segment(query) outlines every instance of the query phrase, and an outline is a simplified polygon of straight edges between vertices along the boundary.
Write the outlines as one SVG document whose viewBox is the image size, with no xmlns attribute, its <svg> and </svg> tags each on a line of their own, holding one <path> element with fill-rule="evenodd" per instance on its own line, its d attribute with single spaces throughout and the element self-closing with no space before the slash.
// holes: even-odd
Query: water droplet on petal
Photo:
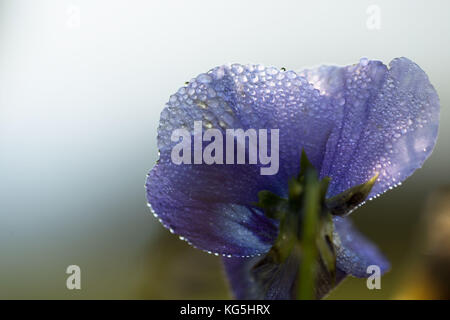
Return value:
<svg viewBox="0 0 450 320">
<path fill-rule="evenodd" d="M 207 74 L 202 74 L 197 77 L 197 81 L 201 83 L 206 84 L 210 83 L 212 80 L 211 76 L 210 76 Z"/>
</svg>

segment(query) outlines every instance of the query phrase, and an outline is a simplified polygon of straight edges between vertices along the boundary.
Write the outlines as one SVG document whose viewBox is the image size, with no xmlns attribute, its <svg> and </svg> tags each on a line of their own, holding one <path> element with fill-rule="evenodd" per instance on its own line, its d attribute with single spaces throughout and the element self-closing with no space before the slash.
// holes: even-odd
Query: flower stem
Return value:
<svg viewBox="0 0 450 320">
<path fill-rule="evenodd" d="M 304 214 L 302 223 L 303 227 L 301 235 L 301 259 L 300 268 L 298 274 L 297 298 L 301 300 L 310 300 L 315 298 L 314 290 L 315 284 L 315 271 L 318 252 L 317 253 L 316 240 L 319 226 L 320 194 L 320 183 L 317 174 L 315 170 L 308 170 L 305 176 L 306 180 L 304 210 L 303 209 Z"/>
</svg>

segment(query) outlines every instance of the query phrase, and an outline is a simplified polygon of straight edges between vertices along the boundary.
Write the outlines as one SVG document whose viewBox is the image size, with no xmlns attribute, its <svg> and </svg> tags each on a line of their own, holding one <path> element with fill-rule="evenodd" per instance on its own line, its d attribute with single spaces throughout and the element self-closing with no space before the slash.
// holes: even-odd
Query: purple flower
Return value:
<svg viewBox="0 0 450 320">
<path fill-rule="evenodd" d="M 268 191 L 286 199 L 289 195 L 288 181 L 300 173 L 300 160 L 303 149 L 321 178 L 330 177 L 326 197 L 331 198 L 357 185 L 363 184 L 379 174 L 367 198 L 373 198 L 398 185 L 420 167 L 433 150 L 437 136 L 439 117 L 439 102 L 437 94 L 423 70 L 407 58 L 396 58 L 388 67 L 381 62 L 362 59 L 359 64 L 343 67 L 325 66 L 296 73 L 258 65 L 234 65 L 217 67 L 195 78 L 171 96 L 166 108 L 162 111 L 158 133 L 159 161 L 149 173 L 146 184 L 148 204 L 163 225 L 197 248 L 222 256 L 236 298 L 291 299 L 299 263 L 293 256 L 278 265 L 263 264 L 264 272 L 256 272 L 262 279 L 255 279 L 255 267 L 271 248 L 279 232 L 279 223 L 256 205 L 259 191 Z M 225 137 L 227 129 L 279 129 L 279 167 L 276 174 L 261 175 L 262 164 L 174 164 L 171 157 L 173 149 L 180 141 L 171 139 L 175 129 L 186 129 L 190 134 L 189 139 L 195 140 L 194 121 L 202 121 L 203 129 L 217 128 Z M 384 273 L 390 265 L 376 248 L 353 228 L 348 218 L 334 216 L 333 246 L 336 254 L 336 284 L 347 275 L 367 277 L 367 265 L 378 265 Z M 318 286 L 317 296 L 325 294 L 333 285 Z M 207 146 L 204 142 L 201 147 L 203 152 Z M 362 204 L 365 199 L 359 199 L 357 205 Z M 245 147 L 249 157 L 249 145 Z"/>
</svg>

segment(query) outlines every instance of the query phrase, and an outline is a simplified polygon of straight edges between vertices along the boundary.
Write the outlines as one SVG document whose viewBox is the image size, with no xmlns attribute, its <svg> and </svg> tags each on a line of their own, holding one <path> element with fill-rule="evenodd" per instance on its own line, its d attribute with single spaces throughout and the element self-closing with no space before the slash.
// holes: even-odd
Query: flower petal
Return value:
<svg viewBox="0 0 450 320">
<path fill-rule="evenodd" d="M 295 289 L 296 285 L 296 280 L 299 267 L 299 260 L 294 258 L 291 254 L 283 264 L 279 265 L 266 260 L 262 257 L 244 258 L 223 258 L 224 267 L 229 280 L 233 294 L 236 299 L 248 300 L 250 299 L 281 300 L 296 299 Z M 317 299 L 325 296 L 346 277 L 345 273 L 338 269 L 336 271 L 336 280 L 333 284 L 331 279 L 323 268 L 319 273 L 315 290 Z"/>
<path fill-rule="evenodd" d="M 231 199 L 227 191 L 231 185 L 238 189 L 241 185 L 242 195 L 245 195 L 245 181 L 233 181 L 232 176 L 226 175 L 222 176 L 221 167 L 213 166 L 206 170 L 205 166 L 178 166 L 171 164 L 158 164 L 149 174 L 146 185 L 147 189 L 147 198 L 155 214 L 166 227 L 197 248 L 216 254 L 238 256 L 250 256 L 268 251 L 277 235 L 277 224 L 259 211 L 249 206 L 237 204 L 241 201 L 238 197 Z M 217 181 L 223 182 L 219 187 Z"/>
<path fill-rule="evenodd" d="M 295 299 L 295 286 L 297 274 L 300 265 L 298 259 L 291 255 L 283 264 L 276 264 L 264 257 L 242 258 L 224 258 L 223 263 L 235 298 L 240 299 Z M 363 278 L 370 276 L 366 271 L 369 265 L 378 265 L 383 275 L 390 267 L 389 262 L 383 257 L 376 247 L 361 235 L 352 225 L 348 218 L 336 217 L 333 220 L 335 228 L 334 235 L 334 243 L 337 256 L 336 269 L 336 280 L 334 285 L 324 269 L 319 270 L 316 288 L 316 296 L 320 298 L 326 295 L 348 275 Z"/>
<path fill-rule="evenodd" d="M 330 136 L 321 168 L 321 176 L 328 176 L 332 178 L 328 194 L 329 198 L 351 187 L 366 182 L 378 172 L 380 176 L 368 197 L 372 197 L 380 194 L 402 182 L 421 166 L 431 153 L 436 141 L 439 121 L 439 100 L 437 94 L 423 70 L 407 58 L 399 58 L 392 61 L 389 69 L 380 62 L 363 60 L 359 64 L 346 67 L 323 67 L 313 70 L 307 70 L 302 73 L 324 95 L 331 97 L 340 108 L 336 110 L 336 124 Z"/>
<path fill-rule="evenodd" d="M 159 162 L 150 173 L 147 180 L 147 198 L 154 211 L 165 225 L 200 249 L 214 252 L 223 255 L 246 256 L 267 252 L 276 236 L 276 223 L 251 206 L 258 200 L 258 191 L 268 190 L 282 196 L 287 194 L 288 180 L 299 172 L 301 150 L 305 149 L 311 162 L 316 166 L 320 166 L 332 123 L 331 119 L 323 116 L 331 114 L 327 100 L 302 77 L 293 72 L 282 72 L 277 69 L 258 66 L 233 65 L 215 68 L 208 73 L 199 76 L 171 97 L 167 107 L 163 110 L 158 131 Z M 194 121 L 203 121 L 204 129 L 214 128 L 225 134 L 225 129 L 279 129 L 279 172 L 273 176 L 260 174 L 261 165 L 239 164 L 217 164 L 175 165 L 171 160 L 171 150 L 177 142 L 171 140 L 173 129 L 186 128 L 194 139 Z"/>
<path fill-rule="evenodd" d="M 367 267 L 371 265 L 375 265 L 379 266 L 382 274 L 389 270 L 390 264 L 374 245 L 364 237 L 353 227 L 351 222 L 348 218 L 334 217 L 333 219 L 335 228 L 333 240 L 336 250 L 337 261 L 336 264 L 339 269 L 348 274 L 361 278 L 366 278 L 371 275 L 367 273 Z"/>
<path fill-rule="evenodd" d="M 280 300 L 292 299 L 299 263 L 290 257 L 283 265 L 268 264 L 261 266 L 260 270 L 253 271 L 254 266 L 264 258 L 258 257 L 251 258 L 223 258 L 223 262 L 235 299 L 245 300 L 254 299 L 260 300 L 264 299 L 273 300 Z"/>
<path fill-rule="evenodd" d="M 298 174 L 301 151 L 305 150 L 311 163 L 316 167 L 320 168 L 323 158 L 327 141 L 335 122 L 335 111 L 328 98 L 323 96 L 303 77 L 292 71 L 285 72 L 272 67 L 232 64 L 234 65 L 217 67 L 206 74 L 202 74 L 171 96 L 166 108 L 162 111 L 158 133 L 158 147 L 161 153 L 160 162 L 170 161 L 170 152 L 176 143 L 171 141 L 171 136 L 174 129 L 181 128 L 194 132 L 194 121 L 203 121 L 205 129 L 216 128 L 224 134 L 226 129 L 279 129 L 280 135 L 279 140 L 280 170 L 276 175 L 263 177 L 264 180 L 270 180 L 270 184 L 281 194 L 287 191 L 287 181 L 293 176 Z M 247 174 L 250 166 L 239 166 L 243 168 L 236 174 Z M 260 170 L 252 170 L 249 174 L 253 180 Z M 260 180 L 253 183 L 258 184 Z"/>
</svg>

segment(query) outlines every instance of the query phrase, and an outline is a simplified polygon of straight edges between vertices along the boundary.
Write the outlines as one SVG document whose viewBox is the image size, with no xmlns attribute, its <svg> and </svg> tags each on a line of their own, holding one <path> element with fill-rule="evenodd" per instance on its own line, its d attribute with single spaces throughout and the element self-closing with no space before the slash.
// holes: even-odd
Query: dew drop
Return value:
<svg viewBox="0 0 450 320">
<path fill-rule="evenodd" d="M 365 57 L 364 57 L 360 59 L 360 65 L 363 66 L 367 66 L 369 62 L 369 60 Z"/>
<path fill-rule="evenodd" d="M 212 80 L 211 76 L 207 74 L 202 74 L 197 77 L 197 81 L 201 83 L 206 84 L 210 83 Z"/>
<path fill-rule="evenodd" d="M 209 121 L 208 120 L 204 120 L 203 123 L 205 128 L 210 129 L 213 127 L 212 123 Z"/>
</svg>

